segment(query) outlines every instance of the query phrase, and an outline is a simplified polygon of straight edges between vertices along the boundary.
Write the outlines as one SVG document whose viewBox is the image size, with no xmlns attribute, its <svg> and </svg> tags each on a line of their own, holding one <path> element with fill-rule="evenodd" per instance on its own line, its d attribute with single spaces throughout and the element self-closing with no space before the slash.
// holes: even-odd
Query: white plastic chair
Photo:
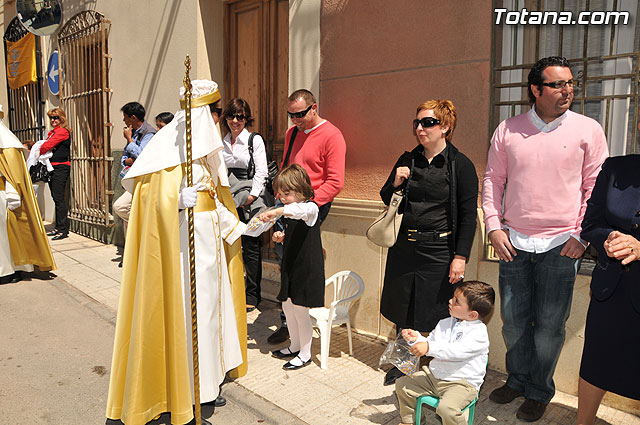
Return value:
<svg viewBox="0 0 640 425">
<path fill-rule="evenodd" d="M 347 327 L 349 342 L 349 354 L 353 356 L 352 349 L 352 336 L 349 312 L 350 307 L 353 302 L 362 296 L 364 289 L 364 283 L 361 277 L 353 271 L 341 271 L 328 278 L 325 283 L 325 288 L 333 284 L 333 300 L 328 308 L 322 307 L 310 309 L 310 314 L 313 326 L 318 328 L 321 336 L 321 369 L 327 369 L 331 332 L 332 326 L 346 323 Z"/>
</svg>

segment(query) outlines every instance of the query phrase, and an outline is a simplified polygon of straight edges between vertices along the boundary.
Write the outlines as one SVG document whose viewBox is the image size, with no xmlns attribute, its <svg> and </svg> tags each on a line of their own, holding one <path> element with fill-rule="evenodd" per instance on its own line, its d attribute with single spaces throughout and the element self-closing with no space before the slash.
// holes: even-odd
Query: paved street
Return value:
<svg viewBox="0 0 640 425">
<path fill-rule="evenodd" d="M 58 268 L 54 280 L 34 280 L 0 286 L 0 312 L 3 316 L 0 337 L 0 412 L 9 412 L 10 424 L 103 424 L 115 317 L 118 297 L 120 272 L 116 247 L 102 244 L 71 233 L 69 238 L 51 242 Z M 328 371 L 319 368 L 320 340 L 315 334 L 312 349 L 312 365 L 298 371 L 286 372 L 281 369 L 283 362 L 270 356 L 270 351 L 280 347 L 267 345 L 266 340 L 279 321 L 276 303 L 265 301 L 248 316 L 249 371 L 246 376 L 224 386 L 223 393 L 229 400 L 228 406 L 216 410 L 211 419 L 214 424 L 300 424 L 325 425 L 333 423 L 395 425 L 399 420 L 393 387 L 382 387 L 384 373 L 377 364 L 385 344 L 364 335 L 354 334 L 354 356 L 349 356 L 346 328 L 333 328 Z M 505 375 L 489 370 L 476 410 L 475 425 L 524 424 L 514 418 L 522 398 L 506 405 L 498 405 L 488 400 L 489 393 L 504 382 Z M 558 392 L 538 425 L 575 424 L 577 397 Z M 640 417 L 602 405 L 599 411 L 597 425 L 640 425 Z M 424 424 L 440 424 L 434 412 L 427 411 Z M 168 418 L 164 417 L 156 423 L 169 424 Z M 204 408 L 205 418 L 212 412 Z"/>
<path fill-rule="evenodd" d="M 114 328 L 113 322 L 109 320 L 113 312 L 60 279 L 49 277 L 48 273 L 27 274 L 28 280 L 19 283 L 0 285 L 0 311 L 2 315 L 0 330 L 0 423 L 13 425 L 36 424 L 74 425 L 79 424 L 104 424 Z M 215 424 L 302 424 L 298 419 L 235 383 L 224 385 L 224 393 L 229 403 L 222 408 L 203 407 L 203 416 Z M 171 424 L 168 415 L 163 415 L 155 424 Z"/>
</svg>

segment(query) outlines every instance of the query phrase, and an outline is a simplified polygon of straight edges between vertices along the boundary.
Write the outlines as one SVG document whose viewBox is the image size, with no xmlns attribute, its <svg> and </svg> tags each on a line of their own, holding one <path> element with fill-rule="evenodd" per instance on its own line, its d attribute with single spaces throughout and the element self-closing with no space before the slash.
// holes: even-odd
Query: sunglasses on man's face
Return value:
<svg viewBox="0 0 640 425">
<path fill-rule="evenodd" d="M 296 112 L 291 112 L 287 111 L 288 116 L 291 118 L 295 118 L 300 119 L 306 116 L 306 115 L 313 106 L 313 104 L 309 106 L 309 107 L 302 111 Z"/>
<path fill-rule="evenodd" d="M 52 120 L 58 120 L 61 118 L 58 116 L 49 116 L 49 119 Z"/>
<path fill-rule="evenodd" d="M 556 89 L 562 89 L 568 86 L 571 88 L 578 88 L 579 86 L 579 81 L 575 80 L 570 80 L 566 81 L 560 80 L 558 81 L 542 83 L 542 85 Z"/>
<path fill-rule="evenodd" d="M 414 129 L 417 129 L 418 125 L 420 125 L 424 128 L 432 127 L 440 124 L 440 120 L 436 118 L 430 117 L 425 117 L 420 119 L 416 119 L 413 121 L 413 125 Z"/>
<path fill-rule="evenodd" d="M 238 121 L 243 121 L 247 119 L 246 115 L 242 114 L 230 114 L 226 116 L 226 118 L 227 120 L 232 121 L 235 119 Z"/>
</svg>

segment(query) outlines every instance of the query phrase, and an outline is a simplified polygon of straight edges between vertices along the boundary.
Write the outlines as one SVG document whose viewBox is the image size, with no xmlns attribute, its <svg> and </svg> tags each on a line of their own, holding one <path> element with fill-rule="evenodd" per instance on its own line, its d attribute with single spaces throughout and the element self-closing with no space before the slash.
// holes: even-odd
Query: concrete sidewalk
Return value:
<svg viewBox="0 0 640 425">
<path fill-rule="evenodd" d="M 282 347 L 269 345 L 266 340 L 280 322 L 276 303 L 264 300 L 258 309 L 248 314 L 248 374 L 234 382 L 264 399 L 280 407 L 305 423 L 315 425 L 338 424 L 398 424 L 399 418 L 393 386 L 383 387 L 384 372 L 378 366 L 378 360 L 385 347 L 383 342 L 354 333 L 353 357 L 349 356 L 347 332 L 345 327 L 334 328 L 332 334 L 328 370 L 320 370 L 320 338 L 315 332 L 312 348 L 313 364 L 297 371 L 287 372 L 280 368 L 284 362 L 271 356 L 269 351 Z M 65 281 L 105 306 L 106 319 L 114 321 L 118 302 L 121 269 L 117 267 L 121 257 L 114 245 L 107 245 L 70 233 L 69 238 L 51 242 L 58 268 L 54 273 Z M 524 424 L 515 418 L 515 413 L 523 399 L 518 399 L 507 405 L 499 405 L 487 400 L 490 392 L 504 383 L 505 375 L 489 370 L 476 409 L 475 424 Z M 536 424 L 574 424 L 576 419 L 577 397 L 557 392 L 542 419 Z M 640 417 L 601 405 L 596 424 L 640 425 Z M 426 424 L 440 424 L 439 420 L 433 411 L 426 412 Z"/>
</svg>

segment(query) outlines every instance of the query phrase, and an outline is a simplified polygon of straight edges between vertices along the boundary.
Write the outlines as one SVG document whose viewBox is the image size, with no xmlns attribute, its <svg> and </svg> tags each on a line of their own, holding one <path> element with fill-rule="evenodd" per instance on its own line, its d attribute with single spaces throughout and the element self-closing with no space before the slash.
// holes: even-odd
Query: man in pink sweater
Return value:
<svg viewBox="0 0 640 425">
<path fill-rule="evenodd" d="M 569 315 L 576 273 L 587 243 L 580 239 L 581 224 L 598 172 L 608 153 L 604 132 L 598 122 L 569 110 L 574 96 L 574 79 L 567 60 L 561 57 L 547 57 L 539 60 L 530 71 L 528 78 L 530 99 L 534 106 L 530 111 L 503 121 L 495 131 L 490 146 L 482 193 L 482 209 L 489 238 L 500 260 L 499 283 L 504 338 L 507 346 L 506 367 L 509 375 L 506 384 L 491 393 L 490 399 L 503 405 L 520 396 L 526 397 L 516 414 L 519 419 L 532 422 L 541 418 L 555 391 L 553 376 L 565 335 L 565 324 Z"/>
<path fill-rule="evenodd" d="M 319 207 L 318 219 L 321 224 L 328 215 L 333 200 L 342 189 L 344 184 L 346 145 L 343 135 L 339 129 L 318 114 L 318 107 L 315 97 L 309 90 L 300 89 L 293 92 L 288 99 L 288 115 L 294 125 L 288 129 L 285 136 L 284 156 L 281 169 L 292 163 L 302 165 L 309 175 L 314 192 L 313 200 Z M 283 315 L 281 315 L 283 325 L 268 338 L 268 342 L 274 344 L 284 342 L 289 336 Z"/>
</svg>

